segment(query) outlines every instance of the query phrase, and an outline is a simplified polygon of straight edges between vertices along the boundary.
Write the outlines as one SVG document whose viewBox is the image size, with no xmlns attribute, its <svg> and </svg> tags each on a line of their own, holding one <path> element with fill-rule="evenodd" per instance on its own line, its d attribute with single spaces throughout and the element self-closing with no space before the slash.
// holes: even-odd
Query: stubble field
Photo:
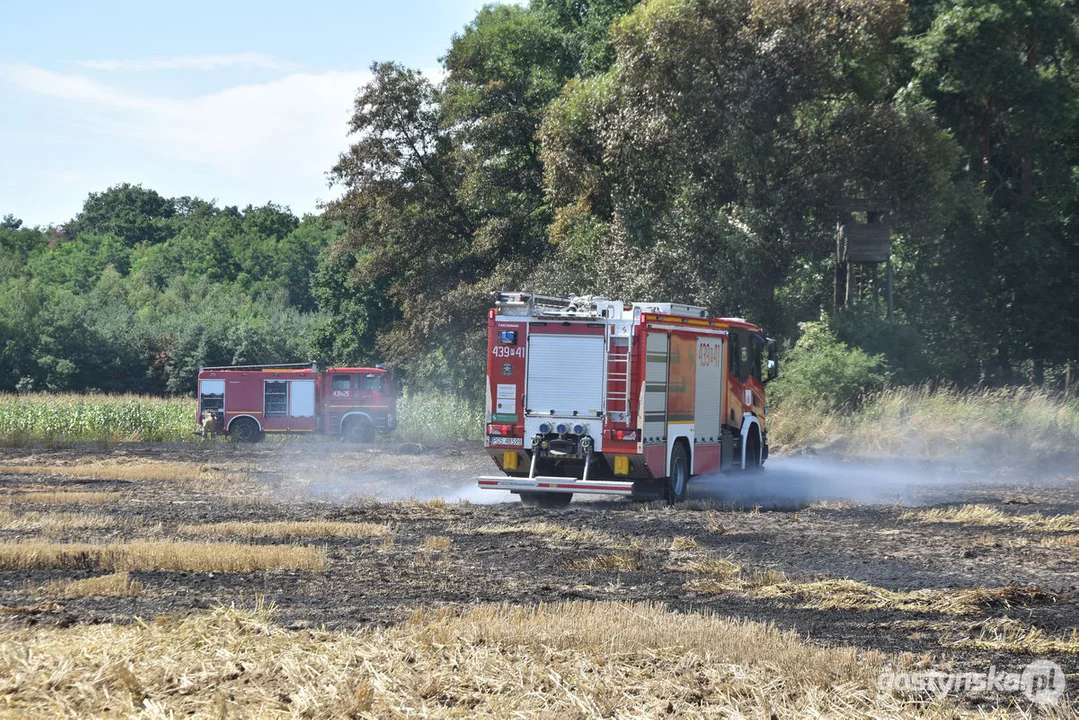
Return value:
<svg viewBox="0 0 1079 720">
<path fill-rule="evenodd" d="M 775 458 L 760 477 L 696 482 L 693 499 L 678 508 L 580 497 L 567 510 L 538 510 L 474 489 L 473 477 L 493 470 L 479 445 L 353 447 L 326 439 L 248 446 L 228 442 L 87 444 L 4 449 L 0 455 L 0 714 L 17 716 L 394 717 L 670 717 L 1012 714 L 1072 716 L 1079 682 L 1079 473 L 1043 468 L 1019 472 L 909 464 L 853 463 L 816 458 Z M 944 695 L 878 688 L 881 673 L 1020 671 L 1034 659 L 1050 659 L 1066 671 L 1070 691 L 1056 704 L 1039 706 L 1009 689 Z"/>
</svg>

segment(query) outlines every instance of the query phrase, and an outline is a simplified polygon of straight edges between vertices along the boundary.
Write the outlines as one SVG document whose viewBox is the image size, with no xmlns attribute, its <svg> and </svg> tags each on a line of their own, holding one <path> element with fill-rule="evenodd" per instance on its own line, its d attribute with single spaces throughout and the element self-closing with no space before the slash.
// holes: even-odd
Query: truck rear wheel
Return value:
<svg viewBox="0 0 1079 720">
<path fill-rule="evenodd" d="M 559 508 L 568 506 L 570 504 L 573 494 L 569 493 L 537 492 L 521 492 L 519 494 L 522 504 L 528 506 L 544 508 Z"/>
<path fill-rule="evenodd" d="M 234 420 L 229 430 L 229 434 L 239 442 L 248 443 L 256 443 L 262 440 L 264 436 L 257 424 L 252 418 L 242 417 Z"/>
<path fill-rule="evenodd" d="M 685 500 L 689 479 L 689 464 L 685 447 L 681 442 L 677 442 L 672 450 L 670 472 L 667 482 L 667 501 L 672 504 L 681 502 Z"/>
<path fill-rule="evenodd" d="M 342 432 L 343 438 L 347 441 L 355 443 L 370 443 L 375 441 L 376 437 L 376 431 L 373 423 L 369 420 L 362 417 L 347 420 Z"/>
</svg>

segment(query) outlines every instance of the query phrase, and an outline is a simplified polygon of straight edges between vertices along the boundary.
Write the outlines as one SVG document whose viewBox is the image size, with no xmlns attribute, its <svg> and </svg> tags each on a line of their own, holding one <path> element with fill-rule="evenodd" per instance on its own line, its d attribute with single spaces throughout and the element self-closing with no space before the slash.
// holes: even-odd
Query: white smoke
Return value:
<svg viewBox="0 0 1079 720">
<path fill-rule="evenodd" d="M 689 487 L 690 497 L 717 499 L 739 505 L 783 508 L 830 501 L 848 501 L 858 504 L 921 505 L 959 500 L 975 502 L 982 496 L 994 500 L 1003 494 L 1018 493 L 1033 486 L 1034 479 L 1019 472 L 1004 468 L 919 460 L 882 460 L 850 459 L 828 456 L 771 457 L 762 472 L 752 473 L 711 474 L 694 478 Z"/>
</svg>

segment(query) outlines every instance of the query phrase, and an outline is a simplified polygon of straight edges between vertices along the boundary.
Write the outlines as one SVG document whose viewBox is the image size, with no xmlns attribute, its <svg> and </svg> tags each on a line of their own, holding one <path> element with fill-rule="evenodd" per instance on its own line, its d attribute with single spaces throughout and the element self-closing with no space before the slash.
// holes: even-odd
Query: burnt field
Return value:
<svg viewBox="0 0 1079 720">
<path fill-rule="evenodd" d="M 528 509 L 503 494 L 474 490 L 473 477 L 494 469 L 477 444 L 356 448 L 341 443 L 307 439 L 303 442 L 242 446 L 227 442 L 11 448 L 0 455 L 0 627 L 7 652 L 41 632 L 70 633 L 95 626 L 136 627 L 155 617 L 199 617 L 232 608 L 260 612 L 271 606 L 273 632 L 336 634 L 390 630 L 416 622 L 416 613 L 443 610 L 452 618 L 494 604 L 564 607 L 580 603 L 614 603 L 611 611 L 661 602 L 666 613 L 744 618 L 798 634 L 799 642 L 814 648 L 852 648 L 901 667 L 983 672 L 990 665 L 1015 673 L 1037 657 L 1054 661 L 1068 673 L 1070 699 L 1079 685 L 1079 474 L 1045 468 L 1024 473 L 913 463 L 857 463 L 815 458 L 774 458 L 759 477 L 691 483 L 692 500 L 678 507 L 579 497 L 565 510 Z M 959 710 L 1030 711 L 1019 696 L 991 692 L 959 703 Z M 354 682 L 349 691 L 359 714 L 393 715 L 379 704 L 379 685 L 371 681 L 371 699 Z M 133 709 L 155 693 L 145 688 L 127 699 Z M 109 713 L 97 706 L 64 706 L 66 710 Z M 18 697 L 18 689 L 0 687 L 0 697 Z M 295 700 L 280 700 L 284 712 L 296 712 Z"/>
</svg>

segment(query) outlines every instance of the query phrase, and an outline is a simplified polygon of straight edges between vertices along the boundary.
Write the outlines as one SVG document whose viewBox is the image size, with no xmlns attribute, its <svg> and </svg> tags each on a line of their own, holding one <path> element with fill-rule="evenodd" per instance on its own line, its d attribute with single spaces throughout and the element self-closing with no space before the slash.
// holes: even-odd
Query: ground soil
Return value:
<svg viewBox="0 0 1079 720">
<path fill-rule="evenodd" d="M 279 623 L 291 628 L 322 626 L 335 629 L 398 622 L 418 606 L 458 606 L 488 602 L 535 603 L 575 598 L 663 602 L 677 610 L 747 617 L 795 630 L 814 643 L 931 655 L 934 667 L 1022 669 L 1034 656 L 1010 652 L 950 647 L 946 638 L 975 635 L 988 622 L 1007 617 L 1057 636 L 1079 627 L 1079 547 L 1042 545 L 1046 533 L 1011 527 L 919 522 L 899 519 L 912 506 L 989 505 L 1010 514 L 1067 514 L 1079 512 L 1079 472 L 1040 470 L 1037 475 L 921 464 L 884 466 L 816 458 L 773 458 L 761 477 L 694 482 L 693 494 L 717 499 L 668 508 L 583 496 L 561 511 L 524 507 L 507 494 L 475 490 L 474 476 L 496 470 L 479 445 L 466 443 L 435 447 L 380 445 L 362 448 L 310 437 L 301 441 L 243 445 L 222 441 L 182 444 L 134 444 L 7 448 L 0 451 L 0 465 L 37 467 L 37 475 L 0 473 L 0 505 L 11 495 L 32 486 L 124 493 L 119 503 L 76 507 L 10 505 L 13 512 L 95 512 L 138 521 L 96 537 L 76 532 L 60 541 L 113 541 L 147 536 L 175 538 L 182 523 L 325 519 L 382 523 L 392 527 L 392 547 L 377 539 L 255 539 L 247 542 L 295 542 L 327 546 L 330 563 L 324 572 L 193 573 L 149 571 L 132 573 L 147 589 L 139 597 L 88 597 L 44 603 L 32 590 L 51 580 L 92 576 L 100 571 L 64 569 L 0 570 L 0 623 L 59 625 L 112 622 L 201 610 L 219 604 L 251 604 L 261 597 L 275 605 Z M 711 554 L 726 557 L 755 571 L 778 570 L 797 582 L 844 577 L 892 590 L 1037 586 L 1050 592 L 1049 599 L 1017 607 L 998 603 L 967 616 L 882 610 L 811 610 L 790 601 L 755 599 L 740 594 L 698 595 L 683 588 L 690 576 L 669 567 L 675 559 Z M 151 464 L 159 462 L 199 463 L 202 469 L 248 468 L 226 484 L 80 478 L 65 469 L 89 463 Z M 571 570 L 570 563 L 636 544 L 639 570 Z M 540 522 L 596 532 L 597 538 L 570 542 L 548 534 L 475 532 L 493 525 L 513 526 Z M 1065 668 L 1072 688 L 1079 684 L 1079 654 L 1043 654 Z M 430 553 L 421 547 L 429 536 L 449 536 L 452 549 Z M 671 551 L 674 537 L 693 538 L 700 550 Z M 30 539 L 25 531 L 3 530 L 0 542 Z M 820 477 L 843 479 L 814 492 Z"/>
</svg>

